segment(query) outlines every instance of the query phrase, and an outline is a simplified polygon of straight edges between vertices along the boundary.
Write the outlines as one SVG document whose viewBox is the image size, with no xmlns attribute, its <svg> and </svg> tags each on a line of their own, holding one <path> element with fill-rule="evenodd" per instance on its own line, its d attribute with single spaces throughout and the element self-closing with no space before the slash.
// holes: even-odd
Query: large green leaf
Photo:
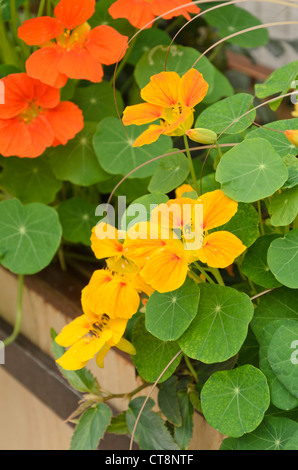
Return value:
<svg viewBox="0 0 298 470">
<path fill-rule="evenodd" d="M 142 316 L 133 327 L 132 342 L 136 349 L 136 354 L 132 358 L 133 362 L 135 365 L 140 376 L 147 382 L 155 382 L 160 375 L 180 349 L 177 342 L 171 341 L 166 342 L 160 340 L 149 333 L 145 328 L 145 321 Z M 160 380 L 159 383 L 164 381 L 171 376 L 179 364 L 181 359 L 180 354 L 166 371 Z"/>
<path fill-rule="evenodd" d="M 56 211 L 52 208 L 42 204 L 35 203 L 23 206 L 17 198 L 0 202 L 0 263 L 5 267 L 17 274 L 34 274 L 40 271 L 50 264 L 59 247 L 61 241 L 62 229 Z"/>
<path fill-rule="evenodd" d="M 172 142 L 170 138 L 166 136 L 161 136 L 157 142 L 141 147 L 133 148 L 133 141 L 149 126 L 128 126 L 124 129 L 121 123 L 118 119 L 111 117 L 107 117 L 100 122 L 94 137 L 94 148 L 100 165 L 109 173 L 126 175 L 138 166 L 147 162 L 155 157 L 166 153 L 172 146 Z M 159 161 L 154 161 L 133 173 L 132 178 L 144 178 L 153 174 L 159 165 Z"/>
<path fill-rule="evenodd" d="M 48 204 L 54 201 L 56 195 L 61 188 L 62 184 L 55 176 L 47 159 L 43 155 L 42 157 L 33 159 L 13 157 L 4 159 L 3 162 L 4 169 L 0 177 L 0 183 L 2 188 L 11 195 L 16 197 L 25 204 L 35 202 Z"/>
<path fill-rule="evenodd" d="M 72 437 L 71 446 L 70 450 L 97 450 L 98 445 L 111 421 L 112 415 L 111 409 L 105 403 L 98 403 L 95 407 L 88 410 L 82 415 Z"/>
<path fill-rule="evenodd" d="M 73 100 L 80 108 L 83 112 L 85 121 L 97 123 L 107 116 L 111 116 L 118 117 L 113 88 L 108 82 L 103 81 L 103 82 L 85 87 L 77 87 Z M 116 99 L 119 113 L 122 113 L 123 109 L 123 102 L 121 94 L 116 89 Z"/>
<path fill-rule="evenodd" d="M 201 393 L 202 409 L 205 418 L 211 426 L 226 435 L 233 437 L 239 437 L 256 429 L 263 419 L 265 412 L 269 406 L 270 402 L 270 395 L 266 379 L 262 372 L 249 364 L 229 371 L 215 372 L 204 386 Z"/>
<path fill-rule="evenodd" d="M 270 196 L 281 187 L 288 177 L 288 171 L 284 163 L 269 142 L 264 139 L 252 139 L 246 140 L 224 154 L 217 168 L 216 174 L 216 178 L 222 185 L 222 189 L 226 195 L 235 200 L 245 202 L 253 202 Z"/>
<path fill-rule="evenodd" d="M 253 306 L 249 298 L 246 294 L 237 291 L 233 288 L 207 284 L 200 286 L 201 295 L 198 313 L 190 326 L 178 341 L 184 353 L 190 357 L 201 361 L 208 364 L 225 361 L 236 354 L 240 349 L 247 335 L 248 325 L 252 318 L 253 314 Z"/>
<path fill-rule="evenodd" d="M 187 450 L 191 439 L 193 434 L 194 420 L 193 422 L 194 409 L 189 396 L 188 392 L 185 390 L 180 390 L 178 393 L 178 397 L 180 405 L 182 420 L 182 425 L 179 427 L 175 427 L 175 439 L 181 449 Z"/>
<path fill-rule="evenodd" d="M 233 5 L 229 5 L 206 13 L 204 17 L 208 23 L 218 29 L 218 34 L 223 38 L 225 38 L 232 34 L 236 33 L 261 24 L 260 20 L 247 11 Z M 268 31 L 265 29 L 259 29 L 230 38 L 228 41 L 241 47 L 248 48 L 252 48 L 266 45 L 269 39 Z"/>
<path fill-rule="evenodd" d="M 167 57 L 168 49 L 168 47 L 158 46 L 149 51 L 144 54 L 137 64 L 134 72 L 137 83 L 140 88 L 144 88 L 150 81 L 150 77 L 165 70 L 165 62 L 167 58 L 167 71 L 175 71 L 181 76 L 187 72 L 201 55 L 195 48 L 179 46 L 173 45 Z M 195 66 L 198 71 L 203 74 L 204 79 L 208 82 L 209 86 L 207 97 L 212 93 L 214 84 L 215 68 L 204 55 L 202 57 Z"/>
<path fill-rule="evenodd" d="M 270 201 L 269 208 L 269 213 L 271 217 L 270 221 L 273 226 L 284 226 L 288 225 L 293 222 L 296 217 L 298 213 L 298 184 L 297 186 L 283 190 L 282 192 L 274 195 Z"/>
<path fill-rule="evenodd" d="M 274 320 L 285 319 L 294 319 L 298 320 L 298 291 L 283 287 L 275 290 L 260 298 L 260 302 L 255 310 L 254 318 L 251 323 L 251 326 L 254 333 L 260 343 L 262 340 L 262 332 L 268 323 Z"/>
<path fill-rule="evenodd" d="M 288 140 L 284 133 L 285 130 L 293 130 L 297 129 L 298 125 L 298 121 L 297 117 L 292 119 L 289 119 L 270 122 L 271 123 L 263 127 L 259 127 L 252 131 L 247 134 L 246 138 L 249 139 L 261 138 L 267 140 L 281 157 L 292 156 L 296 157 L 297 153 L 297 147 Z"/>
<path fill-rule="evenodd" d="M 264 450 L 270 451 L 275 450 L 297 450 L 298 446 L 298 424 L 294 421 L 290 419 L 282 417 L 276 417 L 266 416 L 258 428 L 254 431 L 244 436 L 237 439 L 229 438 L 224 440 L 220 450 Z"/>
<path fill-rule="evenodd" d="M 164 158 L 160 161 L 159 166 L 152 177 L 148 189 L 152 193 L 168 193 L 176 188 L 182 184 L 185 180 L 189 173 L 189 168 L 188 161 L 185 154 L 181 153 L 182 154 L 173 155 Z"/>
<path fill-rule="evenodd" d="M 160 385 L 159 384 L 158 403 L 159 407 L 161 411 L 167 419 L 168 421 L 177 426 L 181 426 L 182 422 L 180 406 L 177 393 L 177 386 L 178 378 L 174 375 Z"/>
<path fill-rule="evenodd" d="M 65 146 L 59 148 L 58 152 L 56 148 L 49 151 L 50 161 L 53 171 L 58 179 L 69 181 L 76 185 L 89 186 L 101 181 L 108 179 L 109 175 L 102 169 L 98 162 L 92 146 L 92 140 L 96 127 L 96 123 L 85 123 L 84 129 L 72 140 Z"/>
<path fill-rule="evenodd" d="M 164 30 L 156 28 L 150 28 L 139 32 L 136 38 L 135 44 L 133 45 L 133 49 L 131 53 L 128 58 L 128 63 L 135 66 L 139 60 L 140 60 L 144 53 L 148 52 L 149 49 L 153 49 L 157 46 L 169 46 L 171 42 L 171 38 L 168 33 Z"/>
<path fill-rule="evenodd" d="M 151 397 L 146 404 L 143 410 L 136 428 L 134 438 L 142 450 L 179 450 L 178 446 L 173 439 L 170 433 L 167 429 L 163 420 L 159 415 L 151 410 L 155 404 Z M 132 434 L 136 420 L 144 403 L 145 397 L 138 397 L 131 401 L 129 405 L 129 409 L 126 414 L 127 426 Z"/>
<path fill-rule="evenodd" d="M 245 93 L 239 93 L 224 99 L 208 107 L 198 116 L 195 127 L 202 128 L 208 128 L 218 134 L 224 132 L 227 134 L 237 134 L 242 132 L 250 126 L 254 120 L 256 115 L 256 111 L 252 111 L 248 116 L 240 117 L 250 109 L 253 103 L 253 96 Z"/>
<path fill-rule="evenodd" d="M 95 215 L 96 206 L 83 199 L 77 198 L 70 198 L 60 204 L 57 210 L 63 230 L 63 235 L 64 239 L 73 243 L 82 243 L 89 247 L 91 243 L 90 240 L 92 228 L 98 223 L 98 219 Z"/>
<path fill-rule="evenodd" d="M 270 390 L 271 401 L 273 405 L 282 410 L 290 410 L 298 407 L 298 398 L 294 397 L 277 377 L 270 364 L 268 358 L 268 349 L 274 334 L 280 327 L 290 325 L 294 320 L 283 319 L 269 322 L 263 330 L 262 339 L 260 345 L 259 355 L 260 363 L 259 361 L 260 368 L 265 375 L 267 379 Z"/>
<path fill-rule="evenodd" d="M 246 253 L 244 260 L 241 267 L 243 274 L 249 278 L 250 280 L 259 285 L 266 288 L 272 288 L 282 286 L 277 280 L 270 270 L 267 260 L 267 255 L 268 249 L 272 241 L 276 239 L 280 235 L 274 234 L 263 236 L 258 238 L 254 244 L 250 247 Z"/>
<path fill-rule="evenodd" d="M 291 394 L 298 398 L 298 362 L 297 358 L 298 340 L 298 321 L 290 320 L 278 328 L 273 335 L 268 348 L 268 359 L 271 367 L 278 378 Z"/>
<path fill-rule="evenodd" d="M 283 238 L 279 238 L 273 241 L 270 246 L 268 252 L 268 265 L 278 281 L 288 287 L 293 289 L 298 288 L 298 229 L 288 232 Z"/>
<path fill-rule="evenodd" d="M 176 290 L 171 292 L 165 293 L 154 292 L 147 302 L 146 309 L 145 324 L 148 331 L 156 337 L 164 341 L 170 341 L 177 340 L 189 326 L 197 313 L 200 295 L 200 291 L 197 284 L 192 279 L 187 279 L 183 286 Z"/>
</svg>

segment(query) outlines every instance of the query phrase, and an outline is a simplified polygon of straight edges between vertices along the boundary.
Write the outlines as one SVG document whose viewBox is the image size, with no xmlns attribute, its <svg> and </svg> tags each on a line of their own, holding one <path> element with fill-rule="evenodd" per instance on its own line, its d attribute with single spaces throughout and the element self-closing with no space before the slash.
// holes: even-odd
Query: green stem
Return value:
<svg viewBox="0 0 298 470">
<path fill-rule="evenodd" d="M 188 356 L 184 355 L 184 357 L 186 364 L 188 368 L 191 373 L 191 374 L 194 378 L 197 383 L 198 381 L 198 379 L 197 374 L 194 368 L 191 363 L 190 358 L 189 360 Z"/>
<path fill-rule="evenodd" d="M 7 32 L 3 20 L 1 7 L 0 9 L 0 45 L 1 55 L 4 63 L 11 65 L 15 65 L 19 68 L 19 60 L 14 48 L 10 42 L 7 36 Z"/>
<path fill-rule="evenodd" d="M 225 286 L 225 284 L 220 272 L 218 268 L 208 268 L 209 271 L 213 274 L 219 285 L 224 286 Z"/>
<path fill-rule="evenodd" d="M 193 183 L 194 188 L 199 196 L 199 194 L 200 194 L 198 186 L 195 172 L 192 159 L 188 142 L 187 136 L 184 133 L 183 137 L 185 146 L 186 153 L 188 158 L 189 167 Z"/>
<path fill-rule="evenodd" d="M 37 17 L 39 17 L 43 15 L 46 3 L 46 0 L 41 0 L 37 15 Z"/>
<path fill-rule="evenodd" d="M 265 235 L 263 220 L 262 215 L 261 205 L 261 201 L 259 200 L 257 204 L 258 206 L 258 210 L 260 226 L 260 230 L 262 235 Z"/>
<path fill-rule="evenodd" d="M 194 262 L 194 264 L 196 267 L 201 273 L 209 282 L 209 283 L 214 284 L 216 284 L 213 280 L 208 274 L 203 267 L 198 264 L 200 263 Z"/>
<path fill-rule="evenodd" d="M 296 218 L 294 220 L 293 225 L 293 229 L 298 229 L 298 216 L 296 216 Z"/>
<path fill-rule="evenodd" d="M 130 56 L 133 50 L 134 46 L 136 42 L 137 37 L 134 39 L 133 39 L 125 55 L 120 63 L 117 67 L 116 74 L 111 77 L 110 83 L 113 84 L 117 79 L 123 69 L 127 63 L 128 59 Z"/>
<path fill-rule="evenodd" d="M 18 36 L 17 19 L 17 15 L 16 0 L 10 0 L 10 5 L 11 23 L 12 31 L 16 40 L 18 40 Z"/>
<path fill-rule="evenodd" d="M 218 143 L 218 141 L 214 142 L 216 143 L 216 145 L 219 157 L 221 159 L 223 154 L 222 153 L 221 149 Z"/>
<path fill-rule="evenodd" d="M 23 313 L 22 306 L 23 297 L 24 277 L 23 275 L 19 275 L 18 280 L 18 289 L 17 308 L 16 319 L 13 332 L 3 343 L 5 348 L 6 347 L 14 342 L 17 338 L 19 334 L 20 333 Z"/>
</svg>

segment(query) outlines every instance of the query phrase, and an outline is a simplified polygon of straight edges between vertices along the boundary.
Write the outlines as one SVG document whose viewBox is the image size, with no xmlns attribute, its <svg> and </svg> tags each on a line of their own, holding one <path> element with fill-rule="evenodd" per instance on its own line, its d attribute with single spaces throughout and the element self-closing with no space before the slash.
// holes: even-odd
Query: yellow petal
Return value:
<svg viewBox="0 0 298 470">
<path fill-rule="evenodd" d="M 112 318 L 120 317 L 121 318 L 128 319 L 132 317 L 137 311 L 139 307 L 140 301 L 139 295 L 137 289 L 133 287 L 132 282 L 126 280 L 124 275 L 124 277 L 114 278 L 107 286 L 105 290 L 104 297 L 102 300 L 103 307 L 105 312 Z"/>
<path fill-rule="evenodd" d="M 105 344 L 97 354 L 96 357 L 96 363 L 100 368 L 104 368 L 104 360 L 106 355 L 112 347 L 107 344 Z"/>
<path fill-rule="evenodd" d="M 141 90 L 141 96 L 143 100 L 149 103 L 165 108 L 170 108 L 179 102 L 179 92 L 181 80 L 179 75 L 175 72 L 162 72 L 151 77 L 150 82 L 146 87 Z"/>
<path fill-rule="evenodd" d="M 123 351 L 131 355 L 135 355 L 136 354 L 136 350 L 134 346 L 127 340 L 125 338 L 121 338 L 121 340 L 115 346 L 122 351 Z"/>
<path fill-rule="evenodd" d="M 101 314 L 106 313 L 103 306 L 102 299 L 104 295 L 107 285 L 112 281 L 113 277 L 112 273 L 107 270 L 96 270 L 93 274 L 88 285 L 82 290 L 82 294 L 81 299 L 82 307 L 84 312 L 88 317 Z"/>
<path fill-rule="evenodd" d="M 97 259 L 102 259 L 117 256 L 122 256 L 123 246 L 118 239 L 118 233 L 117 229 L 110 225 L 106 223 L 100 223 L 95 227 L 93 228 L 91 238 L 91 247 Z"/>
<path fill-rule="evenodd" d="M 85 315 L 81 315 L 63 328 L 59 335 L 55 339 L 56 343 L 64 347 L 69 347 L 85 335 L 89 331 L 91 324 L 89 320 Z"/>
<path fill-rule="evenodd" d="M 232 264 L 236 258 L 246 250 L 246 248 L 243 244 L 240 239 L 233 234 L 229 232 L 223 231 L 219 231 L 211 234 L 205 237 L 203 247 L 197 251 L 197 255 L 199 260 L 211 267 L 220 268 L 225 268 Z"/>
<path fill-rule="evenodd" d="M 181 80 L 180 91 L 180 100 L 181 104 L 186 106 L 192 108 L 202 101 L 205 97 L 207 93 L 209 87 L 208 83 L 204 80 L 203 75 L 195 69 L 190 69 L 186 74 L 182 76 Z"/>
<path fill-rule="evenodd" d="M 141 103 L 136 105 L 126 107 L 123 114 L 123 122 L 126 126 L 134 124 L 135 125 L 140 125 L 147 124 L 153 122 L 161 117 L 163 111 L 162 107 L 154 105 L 147 103 Z"/>
<path fill-rule="evenodd" d="M 166 246 L 155 253 L 146 261 L 141 271 L 141 277 L 156 290 L 161 293 L 168 292 L 175 290 L 182 286 L 186 278 L 188 269 L 188 264 L 183 248 L 177 249 L 177 247 L 171 246 Z M 183 247 L 182 242 L 181 245 Z"/>
<path fill-rule="evenodd" d="M 188 184 L 184 184 L 182 185 L 176 189 L 175 194 L 176 198 L 180 198 L 182 197 L 184 193 L 193 192 L 194 190 L 192 186 Z"/>
<path fill-rule="evenodd" d="M 83 338 L 77 342 L 67 350 L 63 356 L 56 361 L 63 369 L 68 370 L 78 370 L 82 368 L 82 364 L 86 364 L 89 360 L 93 358 L 102 347 L 105 343 L 108 338 L 113 334 L 111 333 L 104 333 L 101 338 L 97 338 L 90 340 L 86 340 L 86 338 Z"/>
<path fill-rule="evenodd" d="M 203 229 L 207 231 L 220 226 L 226 223 L 234 216 L 237 211 L 238 207 L 238 203 L 234 201 L 228 197 L 220 190 L 216 190 L 204 194 L 196 201 L 203 205 Z"/>
<path fill-rule="evenodd" d="M 157 141 L 159 137 L 163 134 L 165 128 L 163 126 L 155 125 L 151 125 L 148 129 L 141 134 L 135 141 L 133 145 L 133 147 L 139 147 L 141 146 L 150 144 Z"/>
</svg>

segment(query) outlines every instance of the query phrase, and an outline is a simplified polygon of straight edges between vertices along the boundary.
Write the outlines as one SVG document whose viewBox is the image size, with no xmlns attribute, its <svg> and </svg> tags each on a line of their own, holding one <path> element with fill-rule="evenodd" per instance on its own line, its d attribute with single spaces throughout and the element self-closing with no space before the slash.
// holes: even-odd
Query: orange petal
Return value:
<svg viewBox="0 0 298 470">
<path fill-rule="evenodd" d="M 59 71 L 59 61 L 60 63 L 62 49 L 58 47 L 45 47 L 34 52 L 29 58 L 26 63 L 26 69 L 29 76 L 38 79 L 42 82 L 53 87 L 58 88 L 62 88 L 66 84 L 67 80 L 67 76 L 63 74 Z"/>
<path fill-rule="evenodd" d="M 80 47 L 78 47 L 71 50 L 65 52 L 61 55 L 59 60 L 58 67 L 59 72 L 72 79 L 79 79 L 88 80 L 94 83 L 98 83 L 102 81 L 103 75 L 103 70 L 101 64 L 92 56 L 88 50 Z"/>
<path fill-rule="evenodd" d="M 147 103 L 143 103 L 135 105 L 126 107 L 123 114 L 123 124 L 128 125 L 134 124 L 135 125 L 140 125 L 147 124 L 154 121 L 162 116 L 163 108 Z"/>
<path fill-rule="evenodd" d="M 4 84 L 5 92 L 5 103 L 0 105 L 0 119 L 8 119 L 13 118 L 22 113 L 28 106 L 28 102 L 32 101 L 35 97 L 35 93 L 34 80 L 24 73 L 19 73 L 17 74 L 13 74 L 6 77 L 0 81 Z"/>
<path fill-rule="evenodd" d="M 236 258 L 246 250 L 246 248 L 242 243 L 240 239 L 233 234 L 229 232 L 223 231 L 219 231 L 211 234 L 207 236 L 204 240 L 204 244 L 202 248 L 197 251 L 198 259 L 204 263 L 211 267 L 220 268 L 225 268 L 232 264 Z"/>
<path fill-rule="evenodd" d="M 122 35 L 112 27 L 105 25 L 101 25 L 91 30 L 88 36 L 88 41 L 86 47 L 95 60 L 105 65 L 110 65 L 115 63 L 119 61 L 123 58 L 128 47 L 128 37 Z"/>
<path fill-rule="evenodd" d="M 123 252 L 123 246 L 118 239 L 118 233 L 117 229 L 105 223 L 100 223 L 92 229 L 91 243 L 91 247 L 97 259 L 110 258 L 110 257 L 121 256 Z"/>
<path fill-rule="evenodd" d="M 50 17 L 40 17 L 27 20 L 20 26 L 18 30 L 18 34 L 19 38 L 23 40 L 27 44 L 31 46 L 36 45 L 40 45 L 44 44 L 53 39 L 58 37 L 64 30 L 63 26 L 60 21 L 54 18 Z"/>
<path fill-rule="evenodd" d="M 55 136 L 55 142 L 64 145 L 70 140 L 74 138 L 84 127 L 84 123 L 82 111 L 72 102 L 62 102 L 55 108 L 47 111 L 45 115 L 46 119 L 50 124 Z"/>
<path fill-rule="evenodd" d="M 61 0 L 55 8 L 54 10 L 54 14 L 57 19 L 61 21 L 65 28 L 71 30 L 80 25 L 86 22 L 94 14 L 96 1 L 94 0 Z"/>
<path fill-rule="evenodd" d="M 220 190 L 216 190 L 203 194 L 197 201 L 198 203 L 203 204 L 203 228 L 207 231 L 220 226 L 226 223 L 234 216 L 237 211 L 238 207 L 238 203 L 234 201 L 228 197 Z"/>
<path fill-rule="evenodd" d="M 184 7 L 185 3 L 190 3 L 183 0 L 152 0 L 152 11 L 158 16 L 162 15 L 162 17 L 166 19 L 170 19 L 174 17 L 182 15 L 189 20 L 190 18 L 188 12 L 193 13 L 199 13 L 200 9 L 195 5 L 191 5 Z M 177 11 L 167 13 L 174 9 Z M 176 9 L 180 6 L 182 7 L 180 9 Z"/>
<path fill-rule="evenodd" d="M 5 157 L 16 156 L 21 157 L 25 155 L 28 150 L 28 145 L 31 141 L 27 126 L 16 118 L 17 119 L 5 120 L 0 120 L 0 154 Z"/>
<path fill-rule="evenodd" d="M 159 137 L 163 134 L 165 129 L 163 126 L 155 125 L 151 125 L 148 129 L 141 134 L 135 141 L 133 145 L 133 147 L 137 147 L 145 145 L 150 144 L 157 141 Z"/>
<path fill-rule="evenodd" d="M 166 247 L 154 253 L 146 262 L 140 273 L 142 278 L 157 291 L 163 293 L 175 290 L 182 286 L 185 281 L 187 275 L 188 267 L 187 259 L 183 252 L 183 249 L 177 251 L 176 247 L 166 246 Z"/>
<path fill-rule="evenodd" d="M 46 149 L 52 145 L 54 138 L 54 133 L 47 119 L 42 115 L 37 116 L 33 122 L 27 125 L 30 137 L 31 142 L 29 148 L 24 156 L 31 158 L 37 157 L 43 154 Z"/>
<path fill-rule="evenodd" d="M 155 16 L 152 12 L 151 2 L 141 2 L 138 0 L 118 0 L 112 4 L 108 11 L 111 16 L 115 19 L 122 18 L 126 18 L 135 28 L 141 29 L 153 20 Z M 153 26 L 152 24 L 147 27 Z"/>
<path fill-rule="evenodd" d="M 141 90 L 141 96 L 143 100 L 149 103 L 166 108 L 170 108 L 175 105 L 179 103 L 179 92 L 181 80 L 179 75 L 175 72 L 162 72 L 158 74 L 151 77 L 150 82 L 147 86 Z"/>
<path fill-rule="evenodd" d="M 206 95 L 209 87 L 208 83 L 204 79 L 202 74 L 195 69 L 191 69 L 181 78 L 180 93 L 180 102 L 188 107 L 192 108 L 202 101 Z"/>
</svg>

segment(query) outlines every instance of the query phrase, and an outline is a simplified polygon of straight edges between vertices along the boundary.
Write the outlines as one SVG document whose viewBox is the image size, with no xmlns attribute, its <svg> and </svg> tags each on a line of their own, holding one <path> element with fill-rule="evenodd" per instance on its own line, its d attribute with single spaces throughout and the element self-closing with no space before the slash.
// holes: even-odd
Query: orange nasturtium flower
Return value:
<svg viewBox="0 0 298 470">
<path fill-rule="evenodd" d="M 104 358 L 110 348 L 114 346 L 130 354 L 135 354 L 135 349 L 129 342 L 122 337 L 126 328 L 127 320 L 119 318 L 111 319 L 107 314 L 95 315 L 84 315 L 77 318 L 69 324 L 65 326 L 55 340 L 60 345 L 69 349 L 56 361 L 64 370 L 79 370 L 86 366 L 89 360 L 96 356 L 96 361 L 98 366 L 103 367 Z"/>
<path fill-rule="evenodd" d="M 182 136 L 192 127 L 194 120 L 194 107 L 202 101 L 207 93 L 209 85 L 204 79 L 201 73 L 195 69 L 191 69 L 181 77 L 175 72 L 162 72 L 151 77 L 150 83 L 141 90 L 141 96 L 145 103 L 129 106 L 124 110 L 123 121 L 124 125 L 141 125 L 150 123 L 160 119 L 160 125 L 154 124 L 150 125 L 148 129 L 139 136 L 134 143 L 134 147 L 140 146 L 154 142 L 162 135 L 175 136 Z"/>
<path fill-rule="evenodd" d="M 39 46 L 38 50 L 31 55 L 26 64 L 27 73 L 34 78 L 36 78 L 49 85 L 60 88 L 66 84 L 68 78 L 75 79 L 84 79 L 93 82 L 101 82 L 104 74 L 101 64 L 108 65 L 116 63 L 126 51 L 128 38 L 122 35 L 110 26 L 102 25 L 91 29 L 87 21 L 95 12 L 95 0 L 61 0 L 54 10 L 55 18 L 45 16 L 25 21 L 18 31 L 19 37 L 31 46 Z"/>
<path fill-rule="evenodd" d="M 60 94 L 59 90 L 30 77 L 26 73 L 10 74 L 1 80 L 5 89 L 5 104 L 0 106 L 0 153 L 6 157 L 13 156 L 33 158 L 39 156 L 49 147 L 65 144 L 84 128 L 84 124 L 82 112 L 73 102 L 60 102 Z"/>
<path fill-rule="evenodd" d="M 286 129 L 285 134 L 289 141 L 297 147 L 298 147 L 298 130 L 287 130 Z"/>
<path fill-rule="evenodd" d="M 200 9 L 195 5 L 182 6 L 188 3 L 184 0 L 118 0 L 112 4 L 109 10 L 110 15 L 115 19 L 122 18 L 126 18 L 135 27 L 140 29 L 144 27 L 149 28 L 154 24 L 147 26 L 147 24 L 154 20 L 155 17 L 161 16 L 165 19 L 170 19 L 182 15 L 188 20 L 190 19 L 189 13 L 199 13 Z M 177 8 L 177 10 L 172 12 L 170 11 Z"/>
</svg>

